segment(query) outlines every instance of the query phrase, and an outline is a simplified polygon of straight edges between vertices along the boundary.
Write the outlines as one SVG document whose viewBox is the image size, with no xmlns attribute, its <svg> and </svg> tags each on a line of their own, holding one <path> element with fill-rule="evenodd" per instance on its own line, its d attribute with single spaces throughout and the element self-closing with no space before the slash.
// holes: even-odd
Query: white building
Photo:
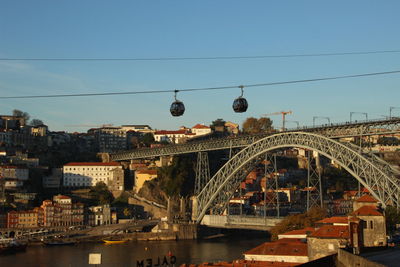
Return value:
<svg viewBox="0 0 400 267">
<path fill-rule="evenodd" d="M 104 182 L 110 189 L 115 190 L 124 190 L 124 178 L 122 166 L 116 162 L 103 163 L 99 162 L 72 162 L 63 166 L 63 186 L 68 187 L 88 187 L 95 186 L 99 182 Z"/>
<path fill-rule="evenodd" d="M 212 132 L 211 128 L 205 125 L 201 124 L 197 124 L 191 128 L 191 132 L 195 134 L 196 136 L 209 134 L 210 133 Z"/>
<path fill-rule="evenodd" d="M 127 132 L 129 131 L 133 131 L 143 133 L 143 134 L 148 133 L 152 133 L 155 131 L 148 125 L 123 125 L 122 124 L 121 129 Z"/>
<path fill-rule="evenodd" d="M 179 144 L 179 143 L 183 143 L 186 139 L 191 138 L 195 136 L 195 134 L 188 131 L 184 129 L 184 130 L 169 131 L 167 130 L 155 131 L 154 136 L 155 141 L 160 142 L 165 142 Z"/>
</svg>

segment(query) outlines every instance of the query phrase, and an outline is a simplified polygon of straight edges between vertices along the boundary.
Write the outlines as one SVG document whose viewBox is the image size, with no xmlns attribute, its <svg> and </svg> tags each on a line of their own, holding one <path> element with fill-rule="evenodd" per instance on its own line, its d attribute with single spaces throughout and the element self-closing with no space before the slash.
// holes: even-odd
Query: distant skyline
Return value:
<svg viewBox="0 0 400 267">
<path fill-rule="evenodd" d="M 177 1 L 39 1 L 3 1 L 0 5 L 0 58 L 124 58 L 221 57 L 349 52 L 354 51 L 400 50 L 399 18 L 400 1 L 336 1 L 332 2 L 310 1 L 203 1 L 199 2 Z M 241 124 L 248 116 L 259 117 L 263 114 L 291 110 L 294 114 L 286 116 L 288 121 L 299 121 L 301 125 L 312 125 L 314 116 L 329 117 L 332 123 L 349 121 L 350 112 L 367 112 L 369 118 L 381 119 L 389 115 L 389 106 L 400 107 L 400 74 L 244 89 L 244 96 L 249 102 L 248 112 L 239 114 L 232 111 L 232 101 L 240 95 L 240 89 L 179 93 L 177 98 L 184 102 L 187 112 L 181 117 L 171 117 L 169 107 L 175 98 L 172 93 L 136 95 L 34 99 L 1 99 L 0 114 L 10 114 L 14 108 L 26 111 L 34 118 L 41 119 L 53 131 L 84 132 L 87 128 L 68 125 L 147 124 L 156 129 L 177 129 L 182 125 L 190 127 L 198 123 L 210 124 L 213 120 L 220 118 Z M 361 55 L 343 55 L 322 57 L 155 61 L 0 61 L 0 96 L 167 90 L 252 84 L 387 71 L 400 70 L 400 53 Z M 281 127 L 281 116 L 271 116 L 276 128 Z M 353 119 L 365 119 L 361 114 L 355 114 Z M 400 116 L 400 108 L 392 114 Z M 296 127 L 294 123 L 288 123 L 286 127 Z M 326 123 L 319 119 L 318 124 Z"/>
</svg>

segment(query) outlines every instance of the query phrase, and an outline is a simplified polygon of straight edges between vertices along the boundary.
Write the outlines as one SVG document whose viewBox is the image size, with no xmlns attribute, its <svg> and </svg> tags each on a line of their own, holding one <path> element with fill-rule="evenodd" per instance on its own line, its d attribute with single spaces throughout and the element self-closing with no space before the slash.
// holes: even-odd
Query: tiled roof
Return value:
<svg viewBox="0 0 400 267">
<path fill-rule="evenodd" d="M 279 235 L 302 235 L 306 234 L 308 235 L 314 232 L 316 230 L 312 227 L 308 227 L 301 229 L 297 230 L 293 230 Z"/>
<path fill-rule="evenodd" d="M 367 202 L 376 203 L 378 202 L 375 198 L 370 195 L 363 195 L 363 196 L 355 200 L 357 202 Z"/>
<path fill-rule="evenodd" d="M 378 209 L 374 206 L 363 206 L 361 207 L 352 213 L 352 215 L 361 216 L 383 216 L 383 214 L 377 210 Z"/>
<path fill-rule="evenodd" d="M 65 166 L 119 166 L 121 165 L 117 162 L 110 162 L 106 163 L 100 162 L 71 162 L 64 165 Z"/>
<path fill-rule="evenodd" d="M 276 255 L 299 256 L 308 256 L 307 248 L 307 244 L 299 239 L 284 238 L 278 240 L 274 242 L 267 242 L 260 245 L 244 253 L 246 255 Z"/>
<path fill-rule="evenodd" d="M 348 219 L 347 217 L 343 217 L 335 216 L 336 217 L 325 218 L 321 220 L 316 222 L 316 223 L 329 224 L 337 223 L 346 224 L 348 223 Z"/>
<path fill-rule="evenodd" d="M 328 225 L 324 225 L 313 233 L 312 232 L 311 237 L 324 238 L 338 238 L 345 239 L 349 238 L 349 233 L 348 226 L 340 226 Z"/>
<path fill-rule="evenodd" d="M 162 131 L 157 131 L 153 134 L 155 135 L 159 135 L 174 134 L 185 134 L 188 132 L 185 130 L 180 130 L 172 131 L 164 130 L 160 130 Z"/>
<path fill-rule="evenodd" d="M 138 174 L 146 174 L 153 175 L 157 175 L 157 170 L 139 170 L 135 172 Z"/>
<path fill-rule="evenodd" d="M 202 124 L 196 124 L 196 125 L 191 128 L 194 129 L 209 129 L 211 128 L 207 126 Z"/>
<path fill-rule="evenodd" d="M 54 196 L 54 198 L 59 199 L 72 199 L 70 197 L 63 195 L 56 195 L 58 196 Z"/>
</svg>

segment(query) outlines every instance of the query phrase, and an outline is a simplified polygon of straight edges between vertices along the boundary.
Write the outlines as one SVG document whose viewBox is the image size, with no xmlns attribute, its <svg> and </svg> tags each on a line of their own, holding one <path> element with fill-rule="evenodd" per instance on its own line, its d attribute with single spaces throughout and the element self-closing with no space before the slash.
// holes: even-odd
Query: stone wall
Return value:
<svg viewBox="0 0 400 267">
<path fill-rule="evenodd" d="M 142 201 L 138 199 L 130 197 L 128 200 L 128 203 L 131 204 L 136 205 L 143 206 L 145 211 L 150 214 L 154 218 L 162 218 L 167 216 L 167 209 L 165 208 L 157 207 L 157 206 L 152 204 L 145 201 Z"/>
<path fill-rule="evenodd" d="M 369 267 L 385 267 L 385 265 L 384 265 L 370 261 L 364 258 L 350 253 L 341 249 L 338 250 L 337 262 L 337 266 L 340 267 L 350 266 Z"/>
<path fill-rule="evenodd" d="M 340 247 L 340 243 L 346 241 L 344 240 L 337 239 L 319 238 L 314 238 L 311 237 L 307 238 L 308 251 L 308 255 L 311 261 L 312 260 L 313 260 L 333 254 L 337 253 Z"/>
<path fill-rule="evenodd" d="M 386 246 L 386 227 L 385 218 L 382 216 L 357 216 L 362 220 L 363 220 L 361 227 L 361 231 L 363 232 L 363 244 L 365 247 Z M 372 223 L 372 228 L 371 225 L 371 221 Z"/>
</svg>

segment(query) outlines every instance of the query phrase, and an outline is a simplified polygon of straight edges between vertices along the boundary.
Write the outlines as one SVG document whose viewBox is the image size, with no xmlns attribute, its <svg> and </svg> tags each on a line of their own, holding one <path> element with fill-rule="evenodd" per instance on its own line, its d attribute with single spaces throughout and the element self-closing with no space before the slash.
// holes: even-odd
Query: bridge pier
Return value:
<svg viewBox="0 0 400 267">
<path fill-rule="evenodd" d="M 196 195 L 199 194 L 204 187 L 210 179 L 210 173 L 209 166 L 208 153 L 206 152 L 198 152 L 197 155 L 196 173 L 195 184 L 195 189 L 194 191 Z"/>
<path fill-rule="evenodd" d="M 322 191 L 321 176 L 321 169 L 319 153 L 311 151 L 307 151 L 307 188 L 308 186 L 307 195 L 307 210 L 313 207 L 322 207 L 323 205 Z"/>
</svg>

